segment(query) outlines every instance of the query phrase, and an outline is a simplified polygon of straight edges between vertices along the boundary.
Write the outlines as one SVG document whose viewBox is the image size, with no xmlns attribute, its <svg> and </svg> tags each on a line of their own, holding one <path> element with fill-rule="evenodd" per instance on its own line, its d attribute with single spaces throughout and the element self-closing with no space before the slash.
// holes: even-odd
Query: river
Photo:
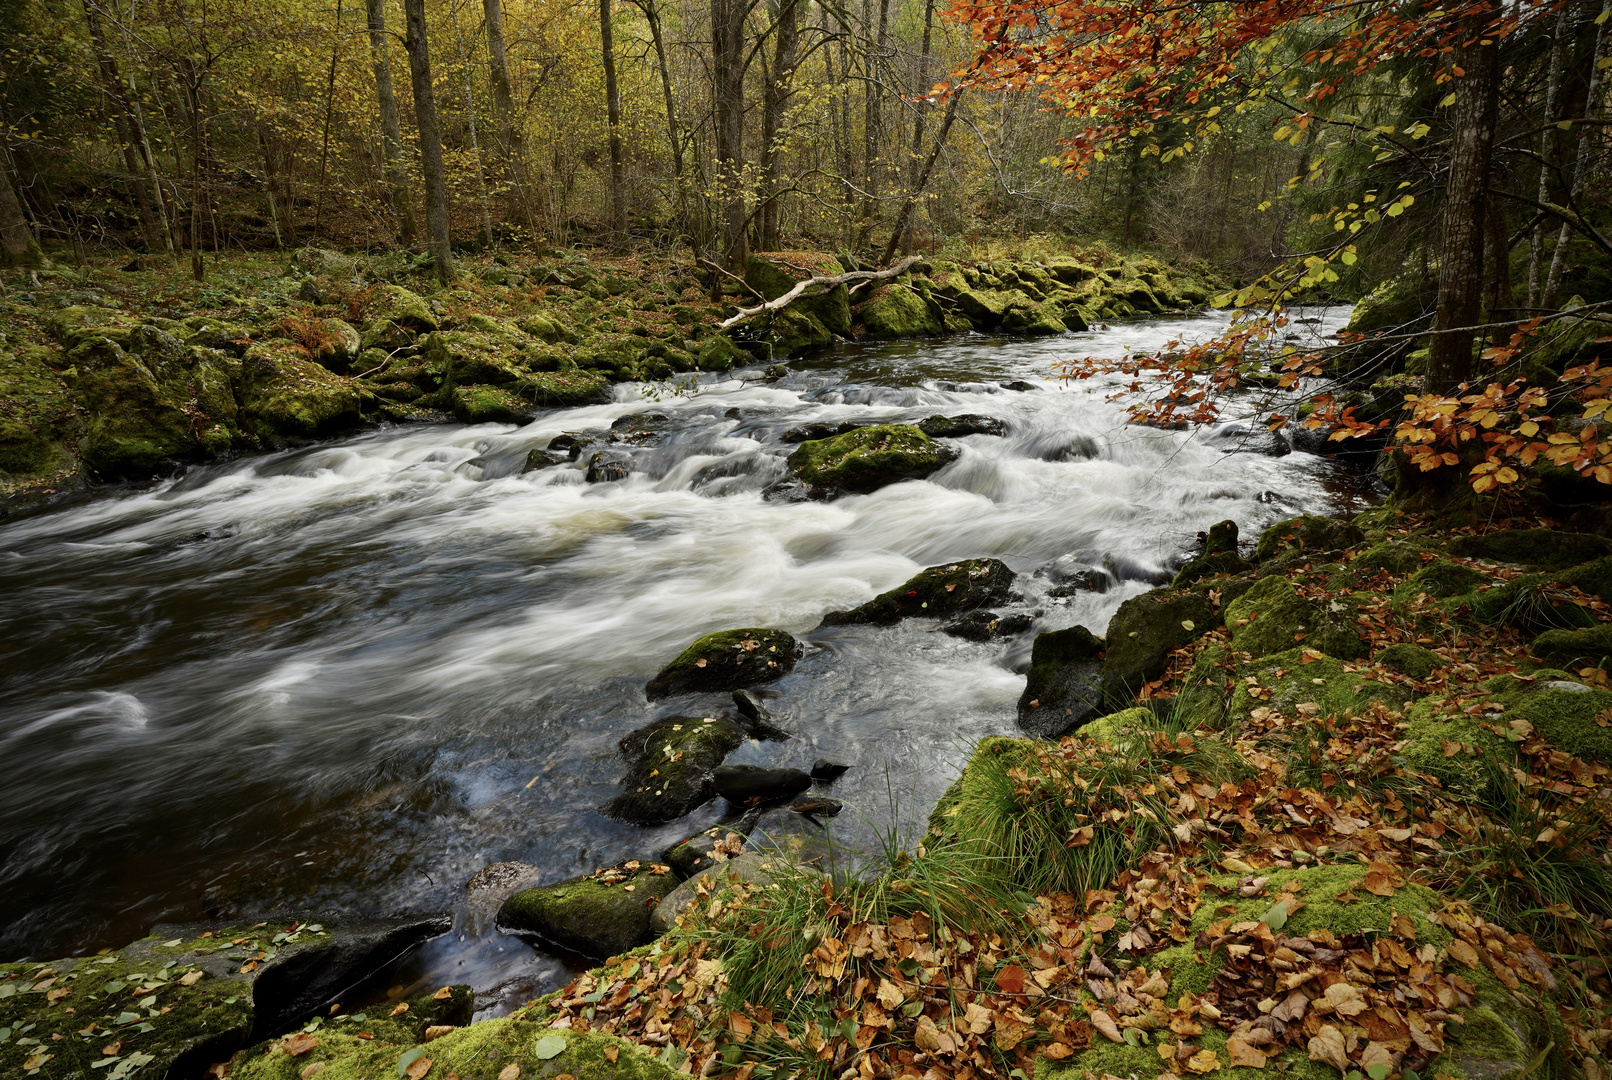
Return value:
<svg viewBox="0 0 1612 1080">
<path fill-rule="evenodd" d="M 1219 331 L 1226 317 L 1211 312 L 1037 340 L 981 336 L 843 347 L 794 363 L 785 379 L 709 378 L 691 395 L 618 387 L 614 404 L 553 412 L 524 427 L 418 424 L 192 470 L 171 481 L 90 492 L 0 520 L 0 959 L 46 958 L 123 944 L 156 923 L 285 913 L 463 909 L 463 882 L 490 861 L 535 862 L 552 881 L 659 850 L 721 816 L 715 803 L 664 829 L 638 829 L 598 815 L 621 772 L 616 740 L 656 716 L 728 705 L 719 697 L 646 703 L 642 684 L 698 634 L 739 626 L 777 626 L 804 638 L 809 652 L 768 703 L 793 740 L 746 744 L 730 760 L 807 767 L 820 756 L 854 765 L 830 791 L 848 805 L 832 829 L 851 850 L 872 850 L 881 831 L 912 836 L 980 736 L 1012 732 L 1032 635 L 984 645 L 939 634 L 933 622 L 813 631 L 825 611 L 852 606 L 942 560 L 995 555 L 1013 568 L 1038 631 L 1082 624 L 1101 634 L 1113 609 L 1190 548 L 1196 531 L 1231 517 L 1248 537 L 1281 516 L 1360 509 L 1367 486 L 1335 464 L 1310 455 L 1238 453 L 1247 424 L 1189 434 L 1126 426 L 1108 380 L 1064 385 L 1049 374 L 1059 359 L 1116 355 Z M 782 432 L 807 421 L 912 421 L 935 414 L 984 413 L 1007 421 L 1009 435 L 964 438 L 960 458 L 933 477 L 830 503 L 767 501 L 760 492 L 784 473 Z M 400 980 L 470 981 L 488 1012 L 558 984 L 567 963 L 513 938 L 461 928 L 422 951 Z M 521 473 L 527 454 L 563 432 L 606 427 L 629 414 L 646 414 L 659 442 L 639 449 L 627 481 L 591 484 L 570 464 Z M 1046 567 L 1108 558 L 1128 577 L 1109 592 L 1049 598 Z M 1313 310 L 1305 335 L 1336 332 L 1348 309 Z"/>
</svg>

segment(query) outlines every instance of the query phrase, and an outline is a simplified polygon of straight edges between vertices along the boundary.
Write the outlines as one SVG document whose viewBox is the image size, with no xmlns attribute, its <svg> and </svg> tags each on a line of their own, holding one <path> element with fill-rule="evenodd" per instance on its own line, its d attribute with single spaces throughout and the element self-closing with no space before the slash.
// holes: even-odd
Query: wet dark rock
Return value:
<svg viewBox="0 0 1612 1080">
<path fill-rule="evenodd" d="M 1059 462 L 1091 460 L 1100 456 L 1101 448 L 1097 441 L 1087 436 L 1070 436 L 1057 439 L 1041 447 L 1037 455 L 1043 460 Z"/>
<path fill-rule="evenodd" d="M 871 425 L 831 438 L 803 442 L 787 461 L 791 476 L 807 485 L 813 498 L 828 499 L 844 493 L 867 493 L 904 480 L 926 478 L 959 456 L 955 447 L 933 441 L 919 429 L 910 425 Z"/>
<path fill-rule="evenodd" d="M 795 797 L 783 810 L 809 820 L 837 816 L 843 811 L 844 805 L 842 801 L 818 794 L 806 793 Z"/>
<path fill-rule="evenodd" d="M 1025 689 L 1018 702 L 1018 726 L 1028 734 L 1044 738 L 1057 738 L 1107 713 L 1101 691 L 1100 664 L 1105 642 L 1078 625 L 1069 629 L 1039 634 L 1035 640 Z"/>
<path fill-rule="evenodd" d="M 775 768 L 751 765 L 722 765 L 713 770 L 710 784 L 715 793 L 737 806 L 751 806 L 788 800 L 806 791 L 811 786 L 812 778 L 806 771 L 792 768 Z"/>
<path fill-rule="evenodd" d="M 1105 638 L 1105 657 L 1102 670 L 1103 699 L 1116 708 L 1124 708 L 1141 688 L 1164 673 L 1171 650 L 1190 643 L 1217 625 L 1219 621 L 1209 599 L 1200 593 L 1181 593 L 1156 590 L 1124 601 L 1110 621 Z"/>
<path fill-rule="evenodd" d="M 1162 585 L 1167 583 L 1174 577 L 1170 572 L 1159 567 L 1142 563 L 1122 555 L 1106 554 L 1101 561 L 1102 568 L 1113 578 L 1120 581 L 1140 581 L 1154 585 Z"/>
<path fill-rule="evenodd" d="M 797 865 L 794 860 L 776 851 L 748 852 L 723 861 L 682 883 L 664 897 L 647 915 L 654 933 L 664 933 L 672 927 L 679 916 L 704 899 L 701 889 L 714 894 L 731 884 L 767 886 L 782 875 L 817 872 Z"/>
<path fill-rule="evenodd" d="M 551 439 L 547 447 L 548 450 L 565 454 L 570 461 L 578 461 L 585 447 L 594 440 L 590 433 L 572 432 L 566 432 Z"/>
<path fill-rule="evenodd" d="M 1035 620 L 1026 614 L 1015 614 L 1003 617 L 992 611 L 975 611 L 941 627 L 942 632 L 952 636 L 974 641 L 985 642 L 1001 637 L 1013 636 L 1027 631 Z"/>
<path fill-rule="evenodd" d="M 597 451 L 591 456 L 585 476 L 588 483 L 618 482 L 627 479 L 631 470 L 630 459 L 614 456 L 604 451 Z"/>
<path fill-rule="evenodd" d="M 662 434 L 655 426 L 667 424 L 669 417 L 658 412 L 621 417 L 612 424 L 608 437 L 610 443 L 619 445 L 652 446 L 660 442 Z"/>
<path fill-rule="evenodd" d="M 605 815 L 640 825 L 660 825 L 678 819 L 709 800 L 713 793 L 705 782 L 716 767 L 745 740 L 743 731 L 730 721 L 707 717 L 672 716 L 657 720 L 625 736 L 618 745 L 629 766 L 619 794 L 600 809 Z"/>
<path fill-rule="evenodd" d="M 567 455 L 552 450 L 533 449 L 528 454 L 521 472 L 525 473 L 556 465 L 566 464 L 571 460 Z"/>
<path fill-rule="evenodd" d="M 831 612 L 824 616 L 822 625 L 892 625 L 902 619 L 917 616 L 943 618 L 1011 600 L 1014 573 L 998 559 L 984 558 L 963 561 L 926 569 L 904 583 L 851 610 Z"/>
<path fill-rule="evenodd" d="M 786 443 L 796 443 L 834 438 L 868 425 L 850 421 L 834 423 L 830 422 L 814 422 L 788 429 L 781 435 L 781 440 Z"/>
<path fill-rule="evenodd" d="M 568 950 L 599 959 L 620 954 L 652 940 L 655 934 L 650 921 L 650 907 L 672 892 L 679 880 L 667 865 L 638 863 L 634 861 L 561 883 L 520 891 L 506 900 L 498 915 L 498 924 L 511 930 L 533 933 Z"/>
<path fill-rule="evenodd" d="M 809 772 L 812 780 L 824 782 L 832 782 L 852 767 L 848 765 L 834 762 L 822 758 L 815 760 Z"/>
<path fill-rule="evenodd" d="M 998 384 L 1003 388 L 1012 391 L 1020 392 L 1035 391 L 1040 389 L 1040 387 L 1022 380 L 1015 380 L 1011 381 L 1005 381 Z"/>
<path fill-rule="evenodd" d="M 762 628 L 745 628 L 717 632 L 697 639 L 646 685 L 646 692 L 651 700 L 675 694 L 698 692 L 724 692 L 772 681 L 789 673 L 803 650 L 796 640 L 784 631 Z"/>
<path fill-rule="evenodd" d="M 205 530 L 190 534 L 173 542 L 172 546 L 176 548 L 215 542 L 236 536 L 239 532 L 239 527 L 232 525 Z"/>
<path fill-rule="evenodd" d="M 995 436 L 1006 436 L 1008 429 L 1006 422 L 1000 419 L 980 414 L 964 414 L 951 417 L 939 415 L 929 417 L 915 425 L 931 438 L 959 438 L 980 434 Z"/>
<path fill-rule="evenodd" d="M 1234 520 L 1228 519 L 1212 525 L 1206 533 L 1200 534 L 1203 555 L 1210 555 L 1227 553 L 1235 554 L 1238 549 L 1240 529 Z"/>
<path fill-rule="evenodd" d="M 498 911 L 509 897 L 520 891 L 537 886 L 545 875 L 540 867 L 515 861 L 506 861 L 488 865 L 472 876 L 466 884 L 467 928 L 473 933 L 481 933 L 495 924 Z"/>
<path fill-rule="evenodd" d="M 1182 589 L 1203 579 L 1223 575 L 1237 575 L 1251 571 L 1253 566 L 1237 554 L 1239 531 L 1236 521 L 1226 520 L 1212 525 L 1206 534 L 1200 534 L 1203 552 L 1182 566 L 1171 583 L 1173 589 Z"/>
<path fill-rule="evenodd" d="M 1268 431 L 1263 424 L 1232 424 L 1217 431 L 1214 442 L 1223 452 L 1254 454 L 1265 456 L 1280 457 L 1290 454 L 1294 448 L 1282 431 Z"/>
<path fill-rule="evenodd" d="M 792 737 L 791 733 L 774 724 L 772 716 L 755 693 L 744 688 L 733 691 L 733 701 L 751 737 L 762 740 L 786 741 Z"/>
<path fill-rule="evenodd" d="M 761 809 L 749 810 L 736 822 L 714 826 L 672 845 L 663 853 L 662 858 L 681 878 L 688 878 L 742 852 L 744 843 L 754 830 L 763 813 Z"/>
<path fill-rule="evenodd" d="M 1055 598 L 1067 598 L 1084 592 L 1105 593 L 1113 586 L 1114 579 L 1106 570 L 1088 567 L 1072 573 L 1047 592 L 1048 596 Z"/>
</svg>

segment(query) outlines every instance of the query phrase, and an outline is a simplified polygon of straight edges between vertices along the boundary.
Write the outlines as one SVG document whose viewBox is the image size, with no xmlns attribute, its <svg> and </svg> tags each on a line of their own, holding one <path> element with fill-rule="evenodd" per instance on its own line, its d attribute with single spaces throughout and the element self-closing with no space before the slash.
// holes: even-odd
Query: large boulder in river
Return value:
<svg viewBox="0 0 1612 1080">
<path fill-rule="evenodd" d="M 1158 678 L 1166 671 L 1171 650 L 1190 643 L 1217 625 L 1219 620 L 1210 601 L 1200 593 L 1157 590 L 1131 598 L 1121 605 L 1110 620 L 1105 637 L 1105 656 L 1102 672 L 1103 697 L 1113 708 L 1123 708 L 1146 683 Z"/>
<path fill-rule="evenodd" d="M 813 498 L 830 498 L 841 493 L 866 493 L 900 481 L 927 477 L 956 458 L 957 450 L 936 442 L 916 427 L 909 425 L 874 425 L 860 428 L 834 438 L 804 442 L 787 460 L 791 476 L 806 484 Z"/>
<path fill-rule="evenodd" d="M 891 282 L 882 285 L 861 305 L 857 313 L 869 338 L 905 338 L 940 335 L 946 331 L 941 312 L 913 287 L 901 282 Z"/>
<path fill-rule="evenodd" d="M 606 815 L 640 825 L 660 825 L 678 819 L 710 799 L 715 793 L 707 782 L 712 771 L 745 740 L 744 732 L 736 725 L 722 718 L 674 716 L 662 718 L 625 736 L 618 745 L 629 766 L 620 794 L 600 808 Z"/>
<path fill-rule="evenodd" d="M 306 358 L 300 349 L 289 342 L 273 341 L 249 347 L 241 361 L 240 428 L 265 440 L 323 436 L 361 423 L 363 397 L 351 382 Z"/>
<path fill-rule="evenodd" d="M 618 955 L 651 940 L 655 936 L 650 923 L 650 910 L 678 885 L 678 879 L 664 864 L 643 864 L 634 860 L 585 876 L 516 893 L 503 903 L 497 922 L 504 928 L 532 933 L 569 950 L 597 959 Z"/>
<path fill-rule="evenodd" d="M 1025 733 L 1044 738 L 1057 738 L 1106 713 L 1101 692 L 1100 663 L 1104 643 L 1084 627 L 1076 626 L 1069 629 L 1038 634 L 1032 648 L 1032 661 L 1025 688 L 1018 703 L 1018 725 Z"/>
<path fill-rule="evenodd" d="M 821 873 L 777 852 L 748 852 L 725 860 L 682 883 L 665 895 L 648 916 L 654 933 L 664 933 L 675 925 L 677 918 L 702 899 L 702 890 L 712 895 L 746 886 L 768 887 L 780 879 L 808 875 L 814 881 L 821 880 Z"/>
<path fill-rule="evenodd" d="M 792 670 L 801 651 L 798 642 L 786 631 L 761 628 L 743 628 L 708 634 L 692 643 L 646 685 L 647 696 L 652 700 L 676 694 L 696 692 L 725 692 L 776 680 Z"/>
<path fill-rule="evenodd" d="M 1010 599 L 1014 572 L 994 557 L 962 561 L 926 569 L 904 583 L 853 609 L 826 613 L 822 621 L 823 626 L 864 624 L 892 625 L 903 619 L 916 616 L 944 618 L 1002 603 Z"/>
<path fill-rule="evenodd" d="M 734 805 L 748 807 L 785 801 L 808 790 L 812 783 L 812 776 L 803 770 L 791 768 L 778 768 L 741 764 L 719 766 L 712 771 L 711 785 L 716 793 Z"/>
</svg>

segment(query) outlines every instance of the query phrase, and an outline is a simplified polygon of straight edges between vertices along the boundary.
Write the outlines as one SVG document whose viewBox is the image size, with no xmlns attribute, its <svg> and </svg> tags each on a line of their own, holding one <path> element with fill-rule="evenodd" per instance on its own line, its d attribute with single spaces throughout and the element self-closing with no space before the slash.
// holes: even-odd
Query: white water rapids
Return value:
<svg viewBox="0 0 1612 1080">
<path fill-rule="evenodd" d="M 1037 340 L 979 336 L 842 348 L 796 363 L 782 381 L 708 380 L 694 396 L 649 400 L 622 386 L 613 404 L 554 412 L 525 427 L 436 425 L 390 428 L 319 446 L 191 470 L 176 480 L 93 493 L 0 520 L 0 959 L 44 958 L 126 942 L 155 922 L 293 911 L 368 912 L 462 906 L 463 882 L 482 865 L 509 858 L 538 864 L 552 881 L 631 857 L 649 857 L 721 816 L 716 803 L 665 829 L 636 829 L 596 814 L 621 774 L 616 741 L 656 716 L 732 707 L 723 696 L 646 703 L 642 684 L 697 635 L 738 626 L 780 627 L 804 638 L 809 652 L 767 702 L 792 741 L 746 744 L 731 760 L 804 767 L 822 756 L 855 766 L 827 792 L 849 804 L 833 829 L 853 849 L 892 825 L 912 836 L 978 737 L 1011 732 L 1032 635 L 984 645 L 942 635 L 933 621 L 815 631 L 824 612 L 861 603 L 930 564 L 995 555 L 1016 570 L 1025 602 L 1000 610 L 1039 612 L 1036 631 L 1082 624 L 1101 634 L 1115 606 L 1150 585 L 1130 579 L 1107 593 L 1048 598 L 1052 561 L 1111 562 L 1131 575 L 1171 568 L 1202 528 L 1231 517 L 1249 538 L 1281 516 L 1357 508 L 1361 482 L 1315 456 L 1235 453 L 1245 425 L 1194 434 L 1126 426 L 1108 381 L 1066 385 L 1050 377 L 1056 361 L 1086 354 L 1111 356 L 1221 329 L 1215 313 Z M 961 457 L 934 477 L 828 503 L 765 501 L 760 490 L 784 473 L 784 430 L 810 421 L 905 421 L 976 412 L 1006 420 L 1008 436 L 960 439 Z M 415 961 L 419 977 L 473 982 L 485 1007 L 558 980 L 559 962 L 510 937 L 454 935 Z M 659 444 L 638 450 L 627 481 L 589 485 L 575 464 L 519 473 L 528 452 L 563 432 L 606 428 L 628 414 L 658 414 Z M 1331 335 L 1348 315 L 1335 307 L 1302 329 Z M 1026 378 L 1040 388 L 1016 393 L 999 383 Z"/>
</svg>

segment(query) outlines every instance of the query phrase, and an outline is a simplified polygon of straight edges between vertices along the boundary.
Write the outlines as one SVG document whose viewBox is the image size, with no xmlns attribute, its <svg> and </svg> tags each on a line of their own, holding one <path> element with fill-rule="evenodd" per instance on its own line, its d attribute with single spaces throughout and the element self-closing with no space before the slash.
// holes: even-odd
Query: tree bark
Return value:
<svg viewBox="0 0 1612 1080">
<path fill-rule="evenodd" d="M 1474 335 L 1472 331 L 1449 332 L 1477 324 L 1482 300 L 1485 214 L 1497 105 L 1497 47 L 1472 41 L 1455 52 L 1456 62 L 1466 73 L 1455 80 L 1455 100 L 1451 108 L 1451 156 L 1443 209 L 1438 298 L 1425 387 L 1428 393 L 1448 394 L 1470 377 Z M 1473 17 L 1465 33 L 1475 38 L 1487 24 L 1490 11 L 1484 8 Z"/>
<path fill-rule="evenodd" d="M 321 145 L 320 173 L 313 230 L 315 235 L 319 235 L 326 189 L 330 129 L 333 116 L 333 97 L 341 34 L 342 0 L 336 0 L 335 24 L 327 82 L 327 105 L 324 118 Z"/>
<path fill-rule="evenodd" d="M 107 46 L 103 29 L 92 2 L 85 1 L 83 8 L 103 89 L 109 101 L 118 133 L 120 146 L 129 175 L 127 183 L 131 199 L 137 206 L 147 247 L 154 253 L 162 249 L 172 253 L 172 247 L 164 222 L 160 224 L 153 212 L 150 193 L 147 188 L 144 168 L 136 148 L 135 119 L 126 97 L 122 91 L 122 82 L 115 60 Z"/>
<path fill-rule="evenodd" d="M 748 261 L 747 215 L 745 209 L 743 137 L 744 99 L 744 28 L 748 5 L 747 0 L 711 0 L 715 113 L 715 153 L 723 235 L 723 262 L 730 272 L 742 275 Z M 719 291 L 722 285 L 718 281 L 712 288 Z"/>
<path fill-rule="evenodd" d="M 911 213 L 924 191 L 933 168 L 945 143 L 956 114 L 962 94 L 960 89 L 953 92 L 931 150 L 914 180 L 910 192 L 899 213 L 888 243 L 880 261 L 886 263 L 890 262 L 910 223 Z"/>
<path fill-rule="evenodd" d="M 625 244 L 627 237 L 624 162 L 621 134 L 622 111 L 614 51 L 612 0 L 599 0 L 601 47 L 606 102 L 610 167 L 610 227 L 612 245 L 619 247 Z"/>
<path fill-rule="evenodd" d="M 535 232 L 529 197 L 523 135 L 517 124 L 505 45 L 502 0 L 482 0 L 488 42 L 490 83 L 497 126 L 496 135 L 501 162 L 509 179 L 511 202 L 515 215 L 525 220 L 529 230 Z"/>
<path fill-rule="evenodd" d="M 458 1 L 454 0 L 449 9 L 462 83 L 467 131 L 475 167 L 482 218 L 482 242 L 491 243 L 492 232 L 486 175 L 479 142 L 468 56 L 458 22 Z"/>
<path fill-rule="evenodd" d="M 425 0 L 404 0 L 407 33 L 406 38 L 426 198 L 426 216 L 431 250 L 439 280 L 445 284 L 454 281 L 455 269 L 451 248 L 446 185 L 442 146 L 432 82 L 425 14 Z"/>
<path fill-rule="evenodd" d="M 1602 68 L 1609 44 L 1608 16 L 1612 14 L 1612 0 L 1604 0 L 1593 53 L 1583 115 L 1586 120 L 1595 118 L 1604 83 Z M 1541 302 L 1541 307 L 1553 309 L 1557 303 L 1572 228 L 1564 221 L 1559 232 Z M 1580 192 L 1587 172 L 1591 146 L 1599 139 L 1592 131 L 1585 130 L 1578 132 L 1578 141 L 1573 170 L 1564 203 L 1571 208 Z"/>
<path fill-rule="evenodd" d="M 778 250 L 781 238 L 782 202 L 779 193 L 781 188 L 783 157 L 778 141 L 788 103 L 793 94 L 793 80 L 798 59 L 797 52 L 801 6 L 800 0 L 774 0 L 774 55 L 764 93 L 762 144 L 762 170 L 765 181 L 764 202 L 758 230 L 761 250 Z"/>
<path fill-rule="evenodd" d="M 49 265 L 28 223 L 6 170 L 0 165 L 0 265 L 38 268 Z"/>
<path fill-rule="evenodd" d="M 366 0 L 369 36 L 382 132 L 384 166 L 389 198 L 398 222 L 398 239 L 404 246 L 413 244 L 418 233 L 402 157 L 402 141 L 399 118 L 386 49 L 388 44 L 383 0 Z"/>
<path fill-rule="evenodd" d="M 1551 171 L 1549 153 L 1553 142 L 1550 127 L 1555 122 L 1566 43 L 1571 34 L 1574 5 L 1564 4 L 1557 16 L 1548 65 L 1543 117 L 1542 122 L 1546 129 L 1540 136 L 1541 161 L 1537 189 L 1537 201 L 1549 202 Z M 1542 296 L 1542 282 L 1541 278 L 1545 225 L 1543 220 L 1531 230 L 1527 304 L 1530 309 L 1538 306 Z"/>
</svg>

